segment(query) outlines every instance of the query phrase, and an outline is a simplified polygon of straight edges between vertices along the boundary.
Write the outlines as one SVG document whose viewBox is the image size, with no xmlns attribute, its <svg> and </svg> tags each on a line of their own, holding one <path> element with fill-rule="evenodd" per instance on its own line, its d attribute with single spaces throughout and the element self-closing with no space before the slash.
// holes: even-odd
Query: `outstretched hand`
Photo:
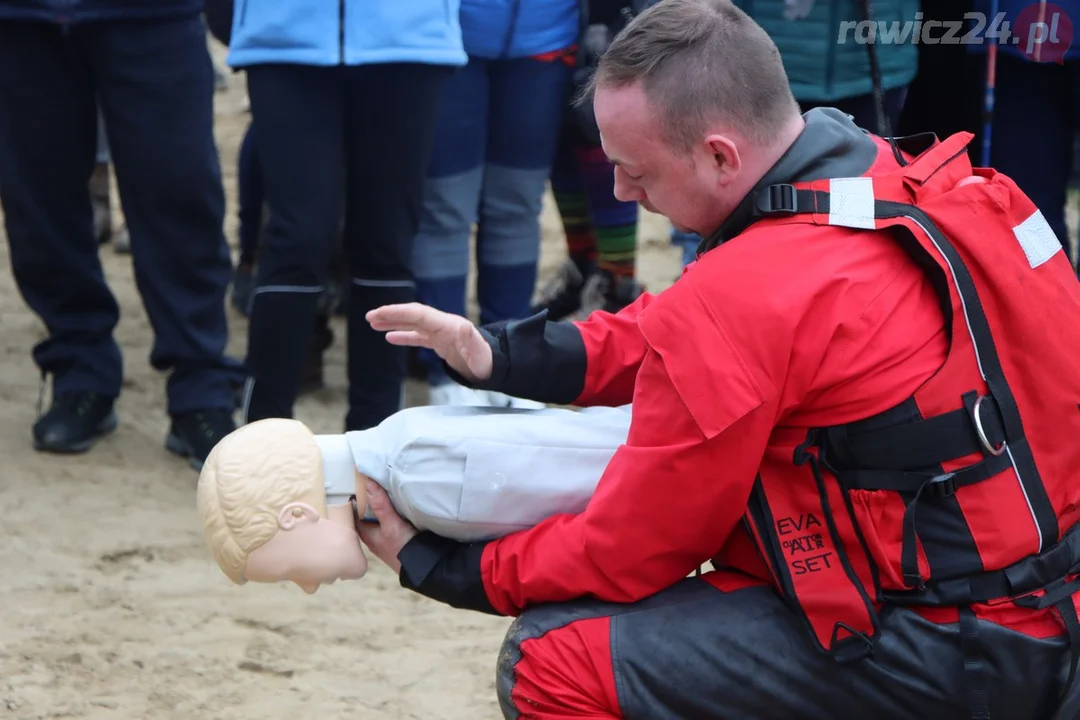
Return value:
<svg viewBox="0 0 1080 720">
<path fill-rule="evenodd" d="M 492 374 L 493 360 L 491 349 L 477 328 L 466 318 L 441 311 L 419 303 L 408 303 L 383 306 L 367 313 L 366 318 L 374 330 L 387 333 L 386 340 L 395 345 L 424 347 L 432 350 L 454 370 L 470 382 L 489 380 Z"/>
<path fill-rule="evenodd" d="M 372 552 L 377 557 L 390 567 L 396 573 L 400 573 L 401 565 L 398 555 L 407 543 L 418 534 L 418 530 L 397 513 L 387 493 L 376 483 L 369 481 L 367 485 L 367 503 L 378 522 L 363 522 L 358 529 L 362 541 Z"/>
</svg>

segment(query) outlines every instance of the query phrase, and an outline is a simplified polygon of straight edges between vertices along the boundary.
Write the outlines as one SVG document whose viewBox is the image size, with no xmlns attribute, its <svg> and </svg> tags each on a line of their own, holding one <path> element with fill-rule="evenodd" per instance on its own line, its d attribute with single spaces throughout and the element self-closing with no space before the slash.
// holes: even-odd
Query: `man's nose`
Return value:
<svg viewBox="0 0 1080 720">
<path fill-rule="evenodd" d="M 625 179 L 624 174 L 620 171 L 616 171 L 614 180 L 613 193 L 616 199 L 622 202 L 635 202 L 639 201 L 642 195 L 639 188 L 631 182 Z"/>
</svg>

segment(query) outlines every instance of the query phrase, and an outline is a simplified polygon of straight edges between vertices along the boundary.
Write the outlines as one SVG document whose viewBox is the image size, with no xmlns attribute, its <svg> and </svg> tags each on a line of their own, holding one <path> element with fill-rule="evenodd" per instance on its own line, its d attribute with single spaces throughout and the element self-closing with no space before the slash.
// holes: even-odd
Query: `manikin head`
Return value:
<svg viewBox="0 0 1080 720">
<path fill-rule="evenodd" d="M 205 462 L 198 483 L 197 504 L 209 549 L 220 568 L 234 583 L 292 581 L 310 594 L 320 586 L 341 579 L 360 579 L 368 569 L 354 522 L 354 509 L 350 505 L 327 507 L 322 455 L 311 431 L 297 420 L 269 419 L 248 424 L 227 435 L 215 446 Z M 366 507 L 366 496 L 357 496 L 357 507 Z M 363 483 L 356 490 L 363 494 Z"/>
<path fill-rule="evenodd" d="M 711 236 L 797 138 L 804 124 L 776 46 L 760 26 L 728 0 L 663 0 L 638 15 L 614 40 L 602 58 L 581 101 L 591 98 L 605 153 L 615 164 L 615 196 L 624 201 L 637 201 L 648 210 L 665 215 L 677 229 Z"/>
</svg>

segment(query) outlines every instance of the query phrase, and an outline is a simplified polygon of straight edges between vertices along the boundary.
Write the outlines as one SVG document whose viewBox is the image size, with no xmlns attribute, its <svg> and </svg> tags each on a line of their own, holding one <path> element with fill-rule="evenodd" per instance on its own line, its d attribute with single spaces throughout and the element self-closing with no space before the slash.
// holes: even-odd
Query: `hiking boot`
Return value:
<svg viewBox="0 0 1080 720">
<path fill-rule="evenodd" d="M 613 274 L 605 270 L 600 270 L 588 278 L 582 291 L 581 298 L 579 316 L 583 319 L 596 310 L 601 310 L 611 313 L 616 313 L 635 301 L 646 289 L 632 277 Z"/>
<path fill-rule="evenodd" d="M 85 452 L 91 448 L 99 439 L 115 430 L 118 425 L 114 407 L 115 399 L 91 392 L 69 392 L 55 396 L 48 411 L 35 422 L 32 428 L 34 448 L 39 451 L 64 454 Z"/>
<path fill-rule="evenodd" d="M 200 472 L 209 453 L 220 440 L 237 428 L 231 412 L 220 408 L 214 408 L 174 415 L 165 443 L 166 449 L 174 454 L 188 459 L 190 464 L 196 470 Z"/>
<path fill-rule="evenodd" d="M 582 293 L 586 283 L 586 278 L 573 260 L 567 259 L 559 269 L 554 277 L 542 288 L 540 301 L 529 310 L 532 315 L 544 310 L 548 310 L 548 319 L 555 321 L 561 320 L 577 313 L 581 309 Z"/>
</svg>

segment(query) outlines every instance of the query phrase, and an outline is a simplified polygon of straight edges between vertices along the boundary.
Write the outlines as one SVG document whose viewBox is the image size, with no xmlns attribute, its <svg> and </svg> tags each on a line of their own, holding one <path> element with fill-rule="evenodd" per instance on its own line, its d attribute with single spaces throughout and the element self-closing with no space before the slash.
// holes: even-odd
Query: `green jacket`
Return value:
<svg viewBox="0 0 1080 720">
<path fill-rule="evenodd" d="M 795 98 L 801 102 L 828 102 L 870 93 L 873 89 L 868 46 L 858 40 L 867 38 L 867 25 L 853 26 L 863 19 L 862 0 L 814 0 L 808 16 L 790 21 L 784 17 L 785 0 L 734 0 L 735 4 L 749 14 L 770 36 L 779 48 Z M 912 41 L 912 26 L 903 24 L 914 22 L 920 7 L 920 0 L 871 0 L 875 26 L 888 34 L 891 29 L 906 34 L 906 42 L 885 42 L 879 30 L 877 48 L 884 90 L 908 85 L 915 77 L 918 63 L 917 44 Z"/>
</svg>

